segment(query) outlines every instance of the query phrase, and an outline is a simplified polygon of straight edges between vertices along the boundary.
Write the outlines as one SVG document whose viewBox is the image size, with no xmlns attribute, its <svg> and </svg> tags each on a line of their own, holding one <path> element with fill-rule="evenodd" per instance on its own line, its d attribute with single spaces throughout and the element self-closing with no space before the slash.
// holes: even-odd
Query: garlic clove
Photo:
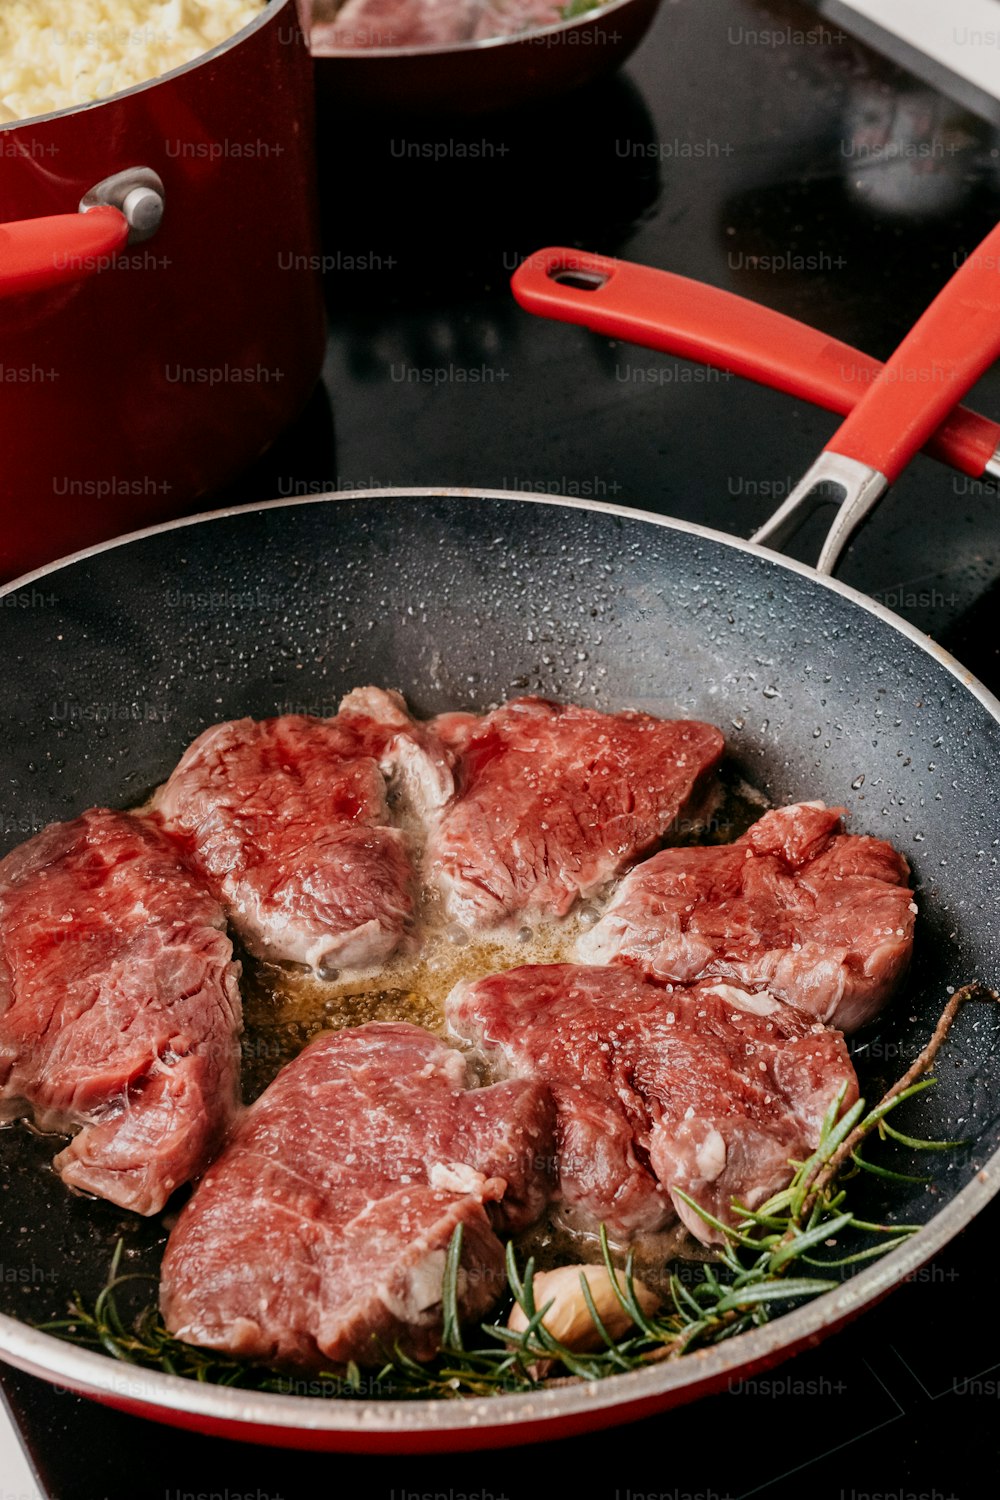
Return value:
<svg viewBox="0 0 1000 1500">
<path fill-rule="evenodd" d="M 615 1339 L 624 1335 L 633 1324 L 633 1320 L 618 1299 L 606 1267 L 601 1264 L 561 1266 L 551 1271 L 536 1274 L 533 1280 L 535 1306 L 541 1308 L 551 1301 L 551 1306 L 543 1319 L 543 1326 L 550 1335 L 574 1351 L 585 1352 L 603 1347 L 604 1341 L 593 1319 L 581 1286 L 581 1276 L 585 1277 L 597 1313 L 609 1335 Z M 637 1302 L 644 1313 L 652 1313 L 659 1306 L 660 1298 L 649 1288 L 633 1277 L 633 1286 Z M 521 1333 L 528 1327 L 529 1320 L 518 1303 L 509 1314 L 508 1328 Z M 618 1285 L 623 1291 L 626 1284 L 623 1273 L 616 1272 Z"/>
</svg>

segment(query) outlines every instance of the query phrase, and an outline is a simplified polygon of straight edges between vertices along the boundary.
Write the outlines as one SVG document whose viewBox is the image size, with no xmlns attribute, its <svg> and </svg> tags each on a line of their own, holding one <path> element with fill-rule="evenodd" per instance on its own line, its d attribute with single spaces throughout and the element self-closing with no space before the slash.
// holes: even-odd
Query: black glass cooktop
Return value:
<svg viewBox="0 0 1000 1500">
<path fill-rule="evenodd" d="M 883 59 L 795 0 L 665 0 L 651 34 L 624 73 L 577 96 L 528 113 L 466 122 L 344 117 L 328 97 L 321 108 L 321 176 L 330 336 L 323 384 L 294 430 L 219 502 L 359 487 L 442 484 L 561 491 L 646 508 L 748 535 L 829 437 L 835 419 L 779 395 L 519 312 L 506 285 L 522 256 L 547 244 L 569 244 L 644 261 L 744 293 L 884 358 L 964 253 L 1000 218 L 1000 130 Z M 413 1458 L 297 1455 L 184 1434 L 109 1412 L 9 1370 L 0 1379 L 46 1493 L 56 1500 L 174 1500 L 192 1494 L 291 1500 L 328 1494 L 523 1500 L 552 1485 L 606 1500 L 812 1496 L 819 1500 L 971 1500 L 995 1486 L 1000 1379 L 991 1234 L 1000 1232 L 998 1205 L 914 1281 L 821 1347 L 740 1388 L 623 1429 L 533 1450 Z M 919 458 L 845 557 L 839 576 L 884 601 L 944 643 L 999 692 L 1000 529 L 996 491 Z M 1000 417 L 1000 372 L 992 371 L 969 401 Z"/>
</svg>

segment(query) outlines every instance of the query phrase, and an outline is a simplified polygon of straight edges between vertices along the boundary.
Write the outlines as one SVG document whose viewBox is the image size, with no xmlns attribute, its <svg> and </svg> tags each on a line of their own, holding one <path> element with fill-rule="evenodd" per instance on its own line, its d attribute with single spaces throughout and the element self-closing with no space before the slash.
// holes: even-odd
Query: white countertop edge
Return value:
<svg viewBox="0 0 1000 1500">
<path fill-rule="evenodd" d="M 4 1403 L 0 1399 L 0 1500 L 45 1500 L 32 1473 L 15 1428 Z"/>
</svg>

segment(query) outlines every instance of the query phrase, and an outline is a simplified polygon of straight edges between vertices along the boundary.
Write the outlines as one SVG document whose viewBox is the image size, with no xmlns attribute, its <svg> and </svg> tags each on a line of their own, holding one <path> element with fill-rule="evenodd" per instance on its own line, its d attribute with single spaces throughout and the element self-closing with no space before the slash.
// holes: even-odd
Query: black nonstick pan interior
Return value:
<svg viewBox="0 0 1000 1500">
<path fill-rule="evenodd" d="M 1000 736 L 997 705 L 941 651 L 903 622 L 811 570 L 715 534 L 610 507 L 469 492 L 376 492 L 354 498 L 284 503 L 181 523 L 93 553 L 13 586 L 3 602 L 4 672 L 0 680 L 0 824 L 4 852 L 46 824 L 95 804 L 134 805 L 168 774 L 186 745 L 210 722 L 242 715 L 333 711 L 343 692 L 368 682 L 400 689 L 416 714 L 487 706 L 521 693 L 714 721 L 726 732 L 731 765 L 775 802 L 815 797 L 850 809 L 852 830 L 889 838 L 913 864 L 920 908 L 916 961 L 906 991 L 852 1048 L 869 1099 L 900 1074 L 926 1040 L 951 986 L 1000 978 L 998 823 Z M 25 1322 L 62 1315 L 73 1291 L 91 1298 L 104 1282 L 114 1243 L 124 1235 L 129 1266 L 155 1271 L 164 1227 L 69 1193 L 48 1168 L 54 1144 L 18 1124 L 0 1133 L 0 1262 L 19 1272 L 0 1281 L 0 1311 Z M 900 1220 L 930 1220 L 973 1180 L 1000 1144 L 1000 1012 L 987 1002 L 966 1007 L 939 1066 L 937 1087 L 906 1107 L 915 1133 L 971 1140 L 966 1149 L 929 1155 L 930 1185 L 893 1185 L 891 1203 Z M 662 1390 L 684 1388 L 683 1362 L 651 1372 Z M 590 1408 L 614 1405 L 617 1376 Z M 449 1419 L 461 1424 L 460 1403 L 449 1403 Z"/>
</svg>

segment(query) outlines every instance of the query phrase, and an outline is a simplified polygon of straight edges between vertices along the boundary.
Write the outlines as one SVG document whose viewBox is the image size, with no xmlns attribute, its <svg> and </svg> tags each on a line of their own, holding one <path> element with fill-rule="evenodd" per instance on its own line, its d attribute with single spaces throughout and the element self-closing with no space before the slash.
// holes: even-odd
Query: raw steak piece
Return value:
<svg viewBox="0 0 1000 1500">
<path fill-rule="evenodd" d="M 400 694 L 369 686 L 352 690 L 340 703 L 336 723 L 349 730 L 365 753 L 372 756 L 389 782 L 390 803 L 401 804 L 420 834 L 437 819 L 455 791 L 451 755 L 430 725 L 411 718 Z"/>
<path fill-rule="evenodd" d="M 376 1365 L 397 1344 L 415 1358 L 429 1359 L 440 1347 L 442 1275 L 448 1246 L 456 1225 L 464 1227 L 458 1302 L 464 1318 L 482 1317 L 504 1286 L 503 1253 L 495 1228 L 522 1229 L 540 1214 L 549 1198 L 554 1126 L 552 1101 L 541 1085 L 517 1080 L 471 1089 L 464 1056 L 415 1025 L 375 1022 L 319 1037 L 285 1068 L 250 1110 L 178 1219 L 163 1260 L 160 1303 L 169 1329 L 186 1341 L 278 1365 L 320 1368 L 352 1360 Z"/>
<path fill-rule="evenodd" d="M 31 1112 L 41 1129 L 79 1131 L 53 1163 L 65 1182 L 144 1215 L 159 1212 L 174 1189 L 202 1172 L 234 1117 L 238 1101 L 241 1012 L 238 975 L 221 908 L 161 834 L 137 817 L 94 808 L 71 822 L 51 825 L 0 861 L 0 1111 L 9 1118 Z"/>
<path fill-rule="evenodd" d="M 806 802 L 766 813 L 744 836 L 731 845 L 664 850 L 625 876 L 604 918 L 578 943 L 579 956 L 588 962 L 634 964 L 654 980 L 687 982 L 706 977 L 725 978 L 744 986 L 765 985 L 773 995 L 848 1033 L 870 1019 L 892 994 L 910 961 L 915 911 L 907 861 L 882 839 L 844 834 L 840 810 Z"/>
<path fill-rule="evenodd" d="M 707 778 L 724 751 L 723 735 L 715 727 L 695 721 L 663 721 L 641 713 L 603 714 L 587 708 L 522 697 L 483 717 L 452 713 L 433 722 L 437 733 L 456 757 L 457 794 L 428 845 L 430 879 L 443 890 L 449 913 L 470 929 L 490 928 L 521 913 L 557 917 L 659 843 L 676 820 L 695 811 Z"/>
<path fill-rule="evenodd" d="M 444 47 L 475 39 L 515 34 L 558 23 L 564 18 L 557 0 L 347 0 L 344 4 L 323 0 L 314 0 L 311 39 L 314 50 L 333 48 Z"/>
<path fill-rule="evenodd" d="M 666 990 L 623 968 L 531 965 L 457 987 L 446 1002 L 449 1024 L 459 1036 L 478 1045 L 507 1074 L 547 1084 L 556 1101 L 559 1184 L 564 1211 L 575 1226 L 593 1232 L 602 1222 L 620 1239 L 663 1228 L 677 1216 L 705 1244 L 723 1238 L 676 1195 L 678 1187 L 719 1220 L 732 1221 L 731 1200 L 753 1208 L 791 1180 L 790 1158 L 802 1158 L 816 1146 L 824 1114 L 843 1089 L 845 1107 L 856 1099 L 856 1078 L 842 1038 L 765 993 L 748 994 L 724 983 Z"/>
<path fill-rule="evenodd" d="M 331 8 L 324 0 L 322 7 L 314 5 L 314 22 L 310 33 L 313 48 L 334 48 L 371 49 L 407 46 L 449 46 L 471 38 L 479 7 L 475 0 L 349 0 L 335 8 L 333 19 L 322 19 Z"/>
<path fill-rule="evenodd" d="M 410 721 L 397 697 L 368 687 L 350 695 L 340 713 L 330 720 L 291 714 L 261 722 L 245 719 L 214 725 L 193 742 L 153 803 L 169 832 L 182 839 L 193 864 L 203 872 L 226 907 L 234 927 L 251 954 L 273 961 L 296 961 L 314 969 L 374 966 L 388 959 L 401 942 L 413 912 L 411 862 L 403 830 L 391 823 L 386 777 L 393 777 L 417 816 L 439 807 L 453 789 L 447 758 L 425 728 Z"/>
</svg>

